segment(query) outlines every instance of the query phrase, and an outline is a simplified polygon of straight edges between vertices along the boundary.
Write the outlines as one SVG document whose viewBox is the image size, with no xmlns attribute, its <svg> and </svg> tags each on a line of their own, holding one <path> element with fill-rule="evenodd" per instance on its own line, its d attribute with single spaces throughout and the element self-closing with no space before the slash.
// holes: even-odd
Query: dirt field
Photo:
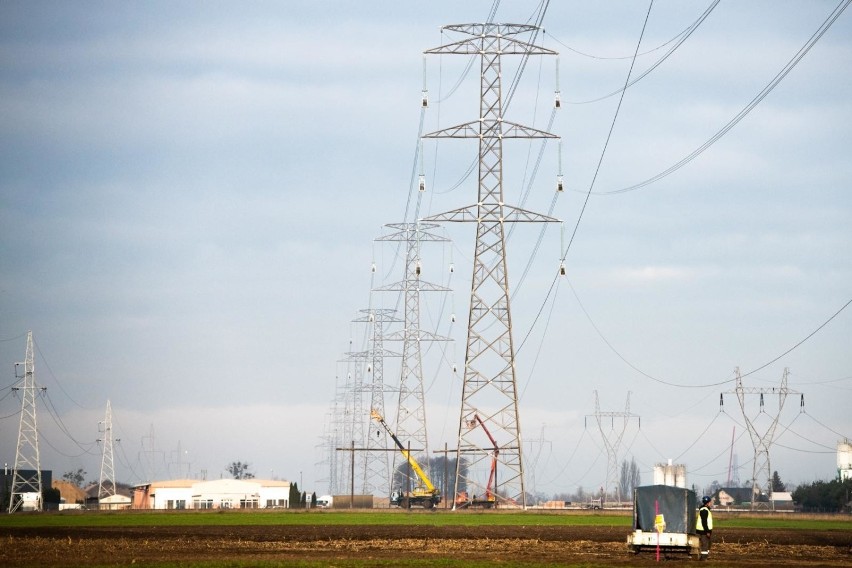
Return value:
<svg viewBox="0 0 852 568">
<path fill-rule="evenodd" d="M 203 561 L 275 562 L 283 565 L 308 558 L 329 563 L 357 559 L 363 562 L 411 558 L 411 551 L 424 560 L 448 558 L 487 561 L 496 565 L 582 563 L 591 566 L 642 566 L 655 564 L 654 553 L 633 554 L 626 547 L 625 528 L 567 526 L 545 527 L 440 527 L 401 525 L 391 526 L 309 526 L 224 526 L 101 528 L 0 528 L 0 565 L 21 567 L 50 566 L 60 567 L 110 565 L 142 565 L 153 562 L 189 563 Z M 726 529 L 716 531 L 710 562 L 703 565 L 765 567 L 852 567 L 852 531 L 830 531 Z M 696 562 L 683 555 L 671 555 L 668 565 Z"/>
</svg>

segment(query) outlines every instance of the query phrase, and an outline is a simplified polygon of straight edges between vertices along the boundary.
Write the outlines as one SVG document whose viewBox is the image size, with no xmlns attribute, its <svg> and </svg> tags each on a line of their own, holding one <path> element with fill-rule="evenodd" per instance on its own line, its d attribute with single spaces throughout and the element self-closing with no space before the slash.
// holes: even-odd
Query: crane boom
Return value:
<svg viewBox="0 0 852 568">
<path fill-rule="evenodd" d="M 435 488 L 431 481 L 408 450 L 404 446 L 395 434 L 389 427 L 380 414 L 375 410 L 371 408 L 371 417 L 380 423 L 391 437 L 399 449 L 406 458 L 409 464 L 418 477 L 422 482 L 428 492 L 435 493 Z"/>
<path fill-rule="evenodd" d="M 486 488 L 486 500 L 493 500 L 495 496 L 492 490 L 496 475 L 496 469 L 499 452 L 499 448 L 495 440 L 481 418 L 476 414 L 474 414 L 474 420 L 479 423 L 485 433 L 493 446 L 492 462 L 491 465 L 488 482 Z"/>
</svg>

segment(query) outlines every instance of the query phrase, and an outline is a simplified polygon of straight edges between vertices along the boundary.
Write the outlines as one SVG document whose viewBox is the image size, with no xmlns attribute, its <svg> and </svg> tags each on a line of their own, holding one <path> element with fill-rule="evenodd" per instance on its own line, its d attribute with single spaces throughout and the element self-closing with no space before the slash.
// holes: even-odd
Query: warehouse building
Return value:
<svg viewBox="0 0 852 568">
<path fill-rule="evenodd" d="M 290 482 L 286 481 L 251 479 L 224 479 L 209 481 L 182 479 L 139 484 L 133 487 L 132 509 L 230 509 L 289 508 Z"/>
</svg>

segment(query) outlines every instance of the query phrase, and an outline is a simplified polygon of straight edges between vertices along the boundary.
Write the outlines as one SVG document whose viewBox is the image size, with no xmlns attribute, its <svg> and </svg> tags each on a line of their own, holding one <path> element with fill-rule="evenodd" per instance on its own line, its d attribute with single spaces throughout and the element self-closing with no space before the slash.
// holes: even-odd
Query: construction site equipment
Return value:
<svg viewBox="0 0 852 568">
<path fill-rule="evenodd" d="M 699 555 L 699 540 L 695 531 L 697 508 L 697 500 L 695 492 L 688 489 L 663 485 L 653 485 L 634 488 L 633 526 L 634 532 L 627 536 L 627 546 L 636 553 L 643 551 L 661 551 L 667 554 L 671 552 Z"/>
<path fill-rule="evenodd" d="M 467 422 L 468 427 L 472 429 L 478 425 L 482 428 L 492 445 L 492 458 L 488 480 L 484 496 L 475 496 L 470 497 L 465 491 L 460 492 L 456 495 L 455 508 L 474 507 L 490 508 L 496 507 L 497 503 L 496 495 L 493 490 L 496 482 L 496 472 L 499 453 L 499 448 L 496 441 L 479 415 L 475 413 L 472 419 Z"/>
<path fill-rule="evenodd" d="M 371 417 L 382 425 L 395 443 L 420 481 L 411 491 L 407 492 L 400 490 L 393 491 L 390 500 L 392 505 L 408 508 L 412 506 L 421 506 L 428 509 L 432 508 L 441 502 L 441 493 L 433 484 L 415 459 L 389 427 L 382 416 L 374 408 L 371 412 Z"/>
</svg>

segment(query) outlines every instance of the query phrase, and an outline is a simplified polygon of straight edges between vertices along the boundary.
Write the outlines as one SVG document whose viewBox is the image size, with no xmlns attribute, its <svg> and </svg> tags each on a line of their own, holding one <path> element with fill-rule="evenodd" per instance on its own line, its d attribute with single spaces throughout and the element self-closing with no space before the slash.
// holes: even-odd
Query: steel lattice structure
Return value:
<svg viewBox="0 0 852 568">
<path fill-rule="evenodd" d="M 598 391 L 595 389 L 595 410 L 594 417 L 600 431 L 607 453 L 607 471 L 604 491 L 601 497 L 604 501 L 611 490 L 612 490 L 617 501 L 621 501 L 619 478 L 618 453 L 630 419 L 640 417 L 630 412 L 630 391 L 628 393 L 624 412 L 602 412 L 600 409 Z M 603 425 L 603 418 L 611 418 L 611 427 L 608 434 Z M 615 428 L 615 418 L 620 418 L 622 422 L 620 431 Z"/>
<path fill-rule="evenodd" d="M 21 384 L 12 390 L 21 392 L 22 403 L 15 462 L 13 472 L 10 494 L 9 512 L 13 513 L 23 506 L 26 495 L 36 494 L 33 504 L 35 510 L 41 511 L 43 507 L 42 498 L 42 480 L 40 462 L 36 408 L 36 391 L 46 389 L 36 387 L 34 372 L 34 357 L 32 331 L 28 331 L 27 337 L 25 362 L 15 364 L 17 378 L 22 378 Z M 23 366 L 23 373 L 18 375 L 18 366 Z"/>
<path fill-rule="evenodd" d="M 505 120 L 503 114 L 501 58 L 506 55 L 557 55 L 557 53 L 521 39 L 536 33 L 539 29 L 530 25 L 485 23 L 444 26 L 443 31 L 459 33 L 464 39 L 423 52 L 429 54 L 479 55 L 481 68 L 479 118 L 473 121 L 426 134 L 427 139 L 452 138 L 475 139 L 479 142 L 478 197 L 475 204 L 422 219 L 429 222 L 476 222 L 476 234 L 459 430 L 455 491 L 463 487 L 469 492 L 484 494 L 487 488 L 477 474 L 493 456 L 493 448 L 480 428 L 466 428 L 476 414 L 482 419 L 499 446 L 499 458 L 495 491 L 498 502 L 526 506 L 520 420 L 519 415 L 504 226 L 508 222 L 559 222 L 554 218 L 508 205 L 504 202 L 503 179 L 503 139 L 559 138 L 552 134 Z M 470 474 L 463 477 L 462 459 L 467 462 Z"/>
<path fill-rule="evenodd" d="M 783 407 L 787 396 L 791 394 L 800 394 L 800 412 L 804 407 L 804 395 L 798 391 L 790 390 L 787 385 L 789 369 L 785 368 L 782 377 L 780 387 L 765 388 L 743 387 L 740 369 L 736 368 L 736 385 L 734 391 L 727 391 L 737 395 L 738 402 L 754 448 L 755 455 L 753 463 L 751 510 L 762 507 L 774 508 L 772 497 L 772 472 L 770 462 L 770 448 L 773 441 Z M 760 414 L 764 414 L 764 395 L 778 395 L 778 412 L 771 418 L 770 424 L 764 433 L 758 432 L 753 420 L 747 415 L 745 405 L 745 395 L 759 394 L 760 404 Z M 723 395 L 720 395 L 720 404 L 723 404 Z"/>
<path fill-rule="evenodd" d="M 102 461 L 99 480 L 98 497 L 99 500 L 116 495 L 116 488 L 114 468 L 113 440 L 112 431 L 112 419 L 111 404 L 108 399 L 106 407 L 105 418 L 101 424 L 103 425 L 103 438 L 97 441 L 103 442 Z"/>
<path fill-rule="evenodd" d="M 421 457 L 417 458 L 420 463 L 428 465 L 428 440 L 424 394 L 421 343 L 425 341 L 448 341 L 449 339 L 421 329 L 420 324 L 420 292 L 446 292 L 450 289 L 421 280 L 422 271 L 420 249 L 422 242 L 447 242 L 448 238 L 429 232 L 439 225 L 424 223 L 399 223 L 386 225 L 393 233 L 375 240 L 406 243 L 405 279 L 401 281 L 380 287 L 375 291 L 391 291 L 402 292 L 405 308 L 404 329 L 388 335 L 386 339 L 403 342 L 399 394 L 395 430 L 398 437 L 413 447 L 422 449 Z M 393 471 L 396 472 L 398 454 L 394 452 Z M 403 486 L 395 482 L 394 487 Z"/>
<path fill-rule="evenodd" d="M 362 311 L 365 315 L 356 319 L 356 322 L 369 323 L 372 335 L 370 348 L 365 352 L 357 354 L 357 358 L 363 358 L 367 363 L 367 373 L 373 377 L 364 388 L 370 393 L 370 408 L 384 414 L 384 358 L 389 357 L 400 357 L 398 353 L 384 349 L 384 330 L 387 324 L 399 322 L 394 309 L 369 309 Z M 359 418 L 364 422 L 365 432 L 369 433 L 364 441 L 366 449 L 371 452 L 364 456 L 362 493 L 369 494 L 390 495 L 390 471 L 387 453 L 387 436 L 383 430 L 372 428 L 369 411 L 365 408 L 365 414 Z"/>
<path fill-rule="evenodd" d="M 342 442 L 341 447 L 353 444 L 363 447 L 365 436 L 365 416 L 369 416 L 365 410 L 363 402 L 364 385 L 363 372 L 366 357 L 363 352 L 350 352 L 346 353 L 345 363 L 346 361 L 348 370 L 344 387 L 344 413 L 342 431 Z M 357 455 L 361 463 L 356 463 L 356 452 L 348 452 L 345 460 L 338 460 L 338 465 L 340 469 L 340 480 L 348 480 L 339 488 L 354 492 L 354 482 L 351 478 L 350 471 L 363 471 L 365 456 L 362 452 Z"/>
</svg>

